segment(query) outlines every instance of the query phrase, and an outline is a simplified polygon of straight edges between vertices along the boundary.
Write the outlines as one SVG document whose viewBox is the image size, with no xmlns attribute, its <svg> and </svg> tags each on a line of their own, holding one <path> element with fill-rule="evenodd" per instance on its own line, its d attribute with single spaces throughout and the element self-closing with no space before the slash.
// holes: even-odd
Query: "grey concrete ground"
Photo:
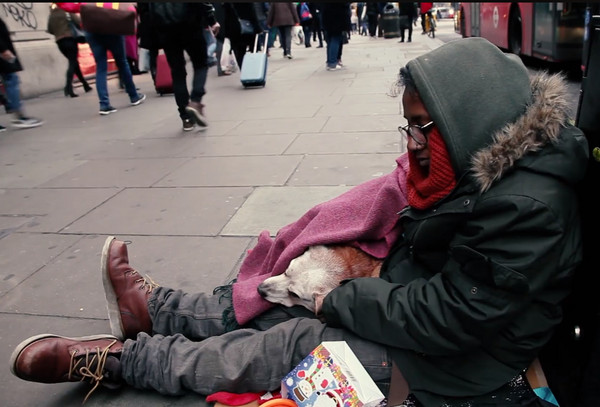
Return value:
<svg viewBox="0 0 600 407">
<path fill-rule="evenodd" d="M 283 59 L 279 48 L 271 50 L 266 88 L 242 89 L 238 74 L 217 78 L 215 67 L 210 70 L 205 101 L 210 129 L 183 133 L 173 97 L 156 95 L 149 74 L 134 77 L 137 85 L 149 97 L 144 104 L 133 108 L 115 78 L 110 81 L 111 102 L 119 111 L 109 116 L 99 116 L 95 91 L 70 100 L 57 92 L 24 102 L 28 114 L 45 119 L 44 127 L 26 130 L 10 129 L 0 135 L 0 358 L 0 406 L 79 406 L 89 388 L 88 384 L 40 384 L 21 381 L 10 373 L 7 362 L 15 346 L 25 338 L 42 332 L 78 336 L 110 332 L 99 269 L 101 248 L 107 235 L 133 241 L 129 248 L 132 265 L 162 285 L 208 291 L 234 277 L 241 260 L 264 228 L 274 234 L 314 205 L 335 196 L 360 183 L 391 171 L 403 146 L 396 126 L 403 123 L 398 99 L 386 95 L 400 68 L 410 59 L 439 46 L 442 41 L 422 36 L 416 28 L 412 43 L 399 44 L 397 40 L 354 36 L 343 51 L 344 71 L 325 71 L 325 49 L 293 45 L 294 60 Z M 152 392 L 125 388 L 117 392 L 101 388 L 93 394 L 87 406 L 204 406 L 201 396 L 164 397 Z M 440 32 L 453 36 L 451 20 L 440 22 Z M 11 117 L 1 114 L 0 123 L 9 127 Z"/>
</svg>

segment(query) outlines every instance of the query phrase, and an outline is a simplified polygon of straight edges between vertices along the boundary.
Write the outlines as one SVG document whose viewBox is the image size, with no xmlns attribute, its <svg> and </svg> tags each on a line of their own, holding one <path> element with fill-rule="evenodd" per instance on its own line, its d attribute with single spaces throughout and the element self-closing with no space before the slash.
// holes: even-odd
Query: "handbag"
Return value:
<svg viewBox="0 0 600 407">
<path fill-rule="evenodd" d="M 76 22 L 72 20 L 70 13 L 66 13 L 66 19 L 67 17 L 69 27 L 71 31 L 73 38 L 77 41 L 75 42 L 80 43 L 82 44 L 87 42 L 85 35 L 85 34 L 80 28 Z"/>
<path fill-rule="evenodd" d="M 245 34 L 250 34 L 254 35 L 254 27 L 251 21 L 249 20 L 238 18 L 240 25 L 240 32 L 242 35 Z"/>
<path fill-rule="evenodd" d="M 135 8 L 132 3 L 125 3 L 113 2 L 111 3 L 82 3 L 80 7 L 80 12 L 83 28 L 90 33 L 101 34 L 124 35 L 136 35 L 136 13 Z"/>
</svg>

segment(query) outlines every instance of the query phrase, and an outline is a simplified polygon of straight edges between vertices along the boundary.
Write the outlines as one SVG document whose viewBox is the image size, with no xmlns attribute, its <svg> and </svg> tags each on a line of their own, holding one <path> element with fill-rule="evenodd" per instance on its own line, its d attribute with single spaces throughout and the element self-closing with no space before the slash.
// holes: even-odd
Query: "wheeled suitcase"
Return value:
<svg viewBox="0 0 600 407">
<path fill-rule="evenodd" d="M 257 48 L 259 41 L 259 37 L 261 34 L 256 35 L 253 53 L 246 53 L 243 58 L 242 65 L 240 72 L 240 79 L 242 84 L 245 88 L 250 87 L 260 86 L 264 87 L 266 83 L 267 65 L 267 33 L 264 33 L 265 37 L 263 44 L 263 48 L 262 52 L 257 52 Z"/>
<path fill-rule="evenodd" d="M 155 87 L 157 93 L 162 96 L 164 94 L 173 93 L 173 84 L 171 72 L 170 67 L 167 61 L 166 56 L 162 51 L 157 56 L 156 62 Z"/>
</svg>

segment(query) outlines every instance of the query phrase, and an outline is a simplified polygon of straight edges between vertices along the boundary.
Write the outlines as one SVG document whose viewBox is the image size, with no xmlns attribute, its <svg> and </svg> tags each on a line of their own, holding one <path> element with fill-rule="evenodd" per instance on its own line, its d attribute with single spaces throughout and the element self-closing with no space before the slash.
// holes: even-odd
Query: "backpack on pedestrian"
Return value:
<svg viewBox="0 0 600 407">
<path fill-rule="evenodd" d="M 303 21 L 307 21 L 311 19 L 312 17 L 312 15 L 308 6 L 306 2 L 302 2 L 300 8 L 300 20 Z"/>
</svg>

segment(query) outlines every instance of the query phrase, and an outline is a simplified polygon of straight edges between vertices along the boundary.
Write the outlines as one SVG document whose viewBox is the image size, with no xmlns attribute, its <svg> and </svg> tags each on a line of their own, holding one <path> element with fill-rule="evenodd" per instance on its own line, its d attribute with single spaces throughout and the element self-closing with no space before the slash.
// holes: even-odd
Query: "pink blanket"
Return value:
<svg viewBox="0 0 600 407">
<path fill-rule="evenodd" d="M 407 205 L 406 180 L 409 165 L 407 155 L 403 154 L 396 160 L 397 166 L 393 172 L 358 185 L 337 197 L 313 207 L 298 220 L 280 229 L 273 240 L 268 231 L 264 231 L 259 235 L 257 244 L 249 253 L 242 263 L 236 282 L 233 286 L 233 305 L 237 322 L 242 326 L 274 305 L 261 298 L 257 291 L 257 286 L 268 277 L 281 274 L 286 270 L 291 260 L 300 255 L 310 246 L 321 244 L 351 244 L 378 258 L 384 258 L 401 232 L 397 226 L 398 212 Z"/>
</svg>

